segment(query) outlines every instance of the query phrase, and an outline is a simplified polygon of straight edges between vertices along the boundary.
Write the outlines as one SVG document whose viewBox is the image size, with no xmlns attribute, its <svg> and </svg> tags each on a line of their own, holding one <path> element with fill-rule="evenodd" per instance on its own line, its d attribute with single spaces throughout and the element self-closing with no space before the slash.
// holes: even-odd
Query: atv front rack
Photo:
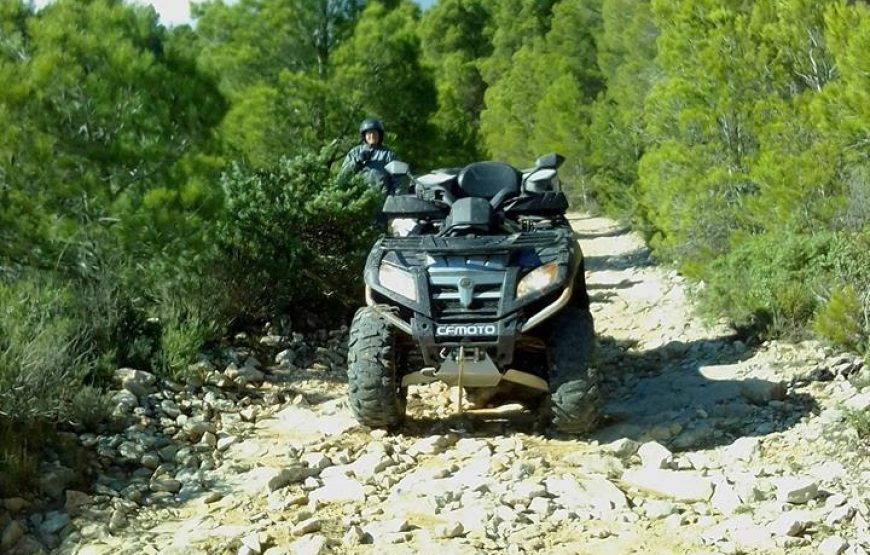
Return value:
<svg viewBox="0 0 870 555">
<path fill-rule="evenodd" d="M 397 237 L 384 237 L 377 246 L 383 251 L 411 251 L 438 255 L 460 253 L 472 255 L 477 254 L 501 253 L 530 248 L 539 248 L 551 245 L 556 245 L 565 239 L 565 234 L 553 231 L 540 231 L 533 233 L 517 233 L 508 235 L 465 237 L 439 237 L 432 235 Z"/>
</svg>

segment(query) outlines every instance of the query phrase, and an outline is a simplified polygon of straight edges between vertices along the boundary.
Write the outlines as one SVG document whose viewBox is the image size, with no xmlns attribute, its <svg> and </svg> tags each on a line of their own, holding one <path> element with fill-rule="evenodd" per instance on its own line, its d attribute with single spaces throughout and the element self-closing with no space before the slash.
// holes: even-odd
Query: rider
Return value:
<svg viewBox="0 0 870 555">
<path fill-rule="evenodd" d="M 383 145 L 385 130 L 380 119 L 369 117 L 362 121 L 359 128 L 360 144 L 353 147 L 346 155 L 341 169 L 342 173 L 350 171 L 359 172 L 364 171 L 379 180 L 385 182 L 388 194 L 394 194 L 398 185 L 397 180 L 390 179 L 386 172 L 385 167 L 389 162 L 396 160 L 396 155 L 391 149 Z"/>
</svg>

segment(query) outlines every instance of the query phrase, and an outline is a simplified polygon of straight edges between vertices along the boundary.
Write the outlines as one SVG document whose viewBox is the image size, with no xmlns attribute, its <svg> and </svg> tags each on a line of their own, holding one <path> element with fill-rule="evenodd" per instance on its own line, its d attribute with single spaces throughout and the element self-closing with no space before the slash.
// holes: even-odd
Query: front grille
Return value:
<svg viewBox="0 0 870 555">
<path fill-rule="evenodd" d="M 501 271 L 478 271 L 458 270 L 454 268 L 429 268 L 430 296 L 432 300 L 433 316 L 443 320 L 450 320 L 462 318 L 470 318 L 488 320 L 497 318 L 500 304 L 505 273 Z M 473 285 L 464 292 L 460 286 L 461 280 L 467 280 Z M 467 306 L 462 300 L 464 295 L 469 302 Z"/>
</svg>

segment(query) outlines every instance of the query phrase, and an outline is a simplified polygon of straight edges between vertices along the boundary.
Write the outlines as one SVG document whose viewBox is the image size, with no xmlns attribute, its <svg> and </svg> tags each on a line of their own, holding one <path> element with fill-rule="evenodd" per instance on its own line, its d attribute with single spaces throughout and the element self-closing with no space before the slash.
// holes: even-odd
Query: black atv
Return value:
<svg viewBox="0 0 870 555">
<path fill-rule="evenodd" d="M 382 210 L 393 232 L 380 239 L 372 248 L 365 267 L 366 306 L 356 312 L 350 332 L 348 357 L 349 399 L 353 413 L 360 422 L 371 427 L 394 427 L 404 419 L 408 386 L 439 381 L 473 393 L 495 391 L 510 383 L 545 399 L 554 425 L 563 432 L 589 432 L 598 420 L 599 396 L 597 371 L 589 365 L 594 345 L 594 331 L 585 284 L 583 256 L 565 215 L 568 205 L 555 171 L 565 159 L 556 153 L 540 157 L 533 168 L 521 171 L 501 162 L 477 162 L 460 169 L 438 170 L 419 177 L 410 176 L 405 162 L 391 162 L 386 171 L 410 177 L 412 191 L 388 197 Z"/>
</svg>

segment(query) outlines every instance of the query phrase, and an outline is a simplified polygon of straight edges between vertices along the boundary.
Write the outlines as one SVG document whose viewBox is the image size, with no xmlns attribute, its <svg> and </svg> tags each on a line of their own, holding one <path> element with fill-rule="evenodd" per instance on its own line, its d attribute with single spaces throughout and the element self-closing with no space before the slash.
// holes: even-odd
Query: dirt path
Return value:
<svg viewBox="0 0 870 555">
<path fill-rule="evenodd" d="M 848 424 L 849 409 L 867 404 L 866 371 L 855 358 L 838 356 L 812 343 L 745 346 L 723 325 L 705 325 L 694 315 L 682 278 L 651 263 L 643 241 L 613 221 L 579 216 L 572 218 L 586 256 L 587 281 L 599 340 L 598 363 L 605 378 L 605 423 L 592 438 L 546 437 L 537 432 L 537 416 L 515 405 L 455 416 L 452 392 L 437 384 L 412 390 L 408 424 L 394 436 L 358 427 L 345 406 L 345 330 L 318 338 L 264 336 L 258 344 L 275 346 L 277 365 L 262 364 L 241 347 L 227 367 L 211 368 L 202 387 L 153 388 L 124 410 L 136 418 L 121 435 L 82 438 L 101 453 L 102 475 L 94 492 L 75 494 L 65 509 L 8 521 L 3 547 L 10 553 L 34 553 L 40 548 L 66 554 L 232 553 L 236 554 L 577 553 L 787 553 L 864 554 L 870 549 L 867 446 Z"/>
</svg>

